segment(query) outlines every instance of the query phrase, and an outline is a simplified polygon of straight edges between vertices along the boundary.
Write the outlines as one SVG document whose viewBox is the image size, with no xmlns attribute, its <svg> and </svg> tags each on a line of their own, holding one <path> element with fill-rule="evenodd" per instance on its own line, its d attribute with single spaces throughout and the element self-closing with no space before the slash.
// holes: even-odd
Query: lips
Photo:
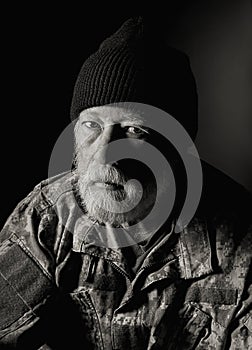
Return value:
<svg viewBox="0 0 252 350">
<path fill-rule="evenodd" d="M 97 181 L 93 184 L 97 187 L 103 188 L 104 190 L 104 188 L 110 190 L 122 190 L 125 188 L 122 185 L 110 182 L 105 182 Z"/>
</svg>

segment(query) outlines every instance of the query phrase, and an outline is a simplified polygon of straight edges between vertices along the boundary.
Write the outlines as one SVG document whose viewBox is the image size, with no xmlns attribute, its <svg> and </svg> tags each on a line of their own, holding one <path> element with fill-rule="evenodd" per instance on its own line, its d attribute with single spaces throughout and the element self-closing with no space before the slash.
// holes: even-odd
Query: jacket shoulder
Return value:
<svg viewBox="0 0 252 350">
<path fill-rule="evenodd" d="M 45 211 L 56 203 L 60 196 L 69 191 L 72 190 L 72 186 L 74 174 L 70 172 L 66 172 L 44 180 L 37 184 L 34 188 L 15 208 L 7 220 L 1 232 L 0 237 L 0 243 L 9 237 L 11 233 L 15 233 L 25 226 L 30 219 L 34 224 L 39 221 L 40 218 Z"/>
</svg>

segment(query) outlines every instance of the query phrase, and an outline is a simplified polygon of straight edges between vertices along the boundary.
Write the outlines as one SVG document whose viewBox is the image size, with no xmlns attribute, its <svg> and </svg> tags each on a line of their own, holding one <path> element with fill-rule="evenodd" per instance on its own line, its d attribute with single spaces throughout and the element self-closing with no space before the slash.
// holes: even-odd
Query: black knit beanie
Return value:
<svg viewBox="0 0 252 350">
<path fill-rule="evenodd" d="M 97 51 L 88 58 L 84 63 L 78 76 L 74 89 L 71 108 L 71 119 L 75 120 L 83 109 L 119 102 L 138 102 L 148 104 L 159 108 L 169 113 L 182 124 L 194 140 L 197 132 L 197 94 L 195 82 L 188 58 L 185 54 L 173 48 L 167 46 L 162 40 L 160 34 L 156 36 L 151 24 L 142 17 L 128 19 L 120 29 L 102 43 Z"/>
</svg>

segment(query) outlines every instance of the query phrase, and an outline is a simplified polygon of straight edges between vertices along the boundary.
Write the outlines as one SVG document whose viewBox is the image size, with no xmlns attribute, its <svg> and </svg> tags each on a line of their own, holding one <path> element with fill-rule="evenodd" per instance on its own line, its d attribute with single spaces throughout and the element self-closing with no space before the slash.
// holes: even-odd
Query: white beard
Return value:
<svg viewBox="0 0 252 350">
<path fill-rule="evenodd" d="M 90 163 L 87 166 L 81 155 L 76 152 L 76 167 L 78 175 L 78 187 L 81 200 L 83 205 L 87 211 L 88 215 L 100 223 L 108 223 L 113 226 L 128 225 L 138 222 L 148 210 L 153 201 L 153 195 L 151 189 L 145 186 L 144 194 L 140 189 L 138 185 L 132 181 L 128 181 L 122 173 L 114 167 L 107 165 L 98 165 Z M 114 189 L 101 188 L 95 185 L 96 181 L 113 183 L 119 185 Z M 141 199 L 143 195 L 143 199 L 140 205 L 137 205 Z"/>
</svg>

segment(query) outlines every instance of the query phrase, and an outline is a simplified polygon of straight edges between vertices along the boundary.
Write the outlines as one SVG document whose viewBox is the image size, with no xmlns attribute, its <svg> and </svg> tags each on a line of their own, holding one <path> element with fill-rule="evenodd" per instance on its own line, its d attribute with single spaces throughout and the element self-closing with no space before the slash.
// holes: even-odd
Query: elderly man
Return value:
<svg viewBox="0 0 252 350">
<path fill-rule="evenodd" d="M 251 342 L 252 324 L 250 312 L 251 302 L 249 271 L 251 255 L 251 197 L 243 188 L 210 166 L 203 164 L 203 189 L 199 205 L 190 221 L 179 230 L 175 229 L 188 189 L 184 168 L 174 146 L 155 127 L 157 108 L 173 116 L 194 140 L 197 129 L 197 96 L 194 79 L 187 59 L 184 54 L 165 46 L 159 38 L 154 38 L 142 18 L 129 19 L 115 34 L 103 42 L 95 53 L 84 62 L 75 86 L 70 115 L 74 124 L 76 151 L 72 170 L 40 183 L 17 207 L 6 223 L 1 234 L 0 259 L 1 296 L 0 339 L 1 348 L 18 349 L 246 349 Z M 149 167 L 134 156 L 144 154 L 146 142 L 161 152 L 172 167 L 176 185 L 174 205 L 163 222 L 155 226 L 157 219 L 146 221 L 156 203 L 162 203 L 162 209 L 168 210 L 163 199 L 172 197 L 171 188 L 168 184 L 171 178 L 160 163 L 160 184 Z M 123 141 L 129 156 L 114 160 L 108 146 L 118 141 Z M 146 115 L 145 105 L 153 107 L 153 115 Z M 137 224 L 137 232 L 131 230 Z"/>
</svg>

